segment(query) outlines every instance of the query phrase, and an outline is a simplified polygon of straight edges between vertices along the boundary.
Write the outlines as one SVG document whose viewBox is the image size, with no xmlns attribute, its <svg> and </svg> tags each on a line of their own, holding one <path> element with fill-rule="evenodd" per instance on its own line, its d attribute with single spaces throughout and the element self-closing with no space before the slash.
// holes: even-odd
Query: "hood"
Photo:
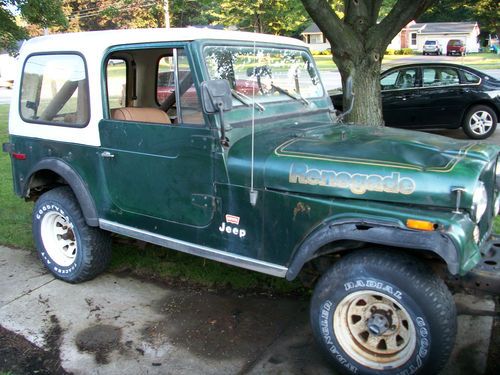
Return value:
<svg viewBox="0 0 500 375">
<path fill-rule="evenodd" d="M 377 128 L 361 126 L 339 126 L 311 124 L 307 126 L 302 125 L 301 129 L 285 128 L 269 131 L 261 131 L 255 135 L 255 151 L 254 174 L 255 187 L 293 193 L 346 198 L 443 207 L 456 207 L 456 197 L 452 190 L 458 187 L 466 189 L 466 194 L 462 201 L 462 207 L 470 207 L 472 193 L 484 168 L 496 159 L 500 147 L 468 141 L 461 141 L 425 133 L 388 128 Z M 228 154 L 228 172 L 231 183 L 246 186 L 250 185 L 251 147 L 251 136 L 242 138 L 232 146 Z"/>
</svg>

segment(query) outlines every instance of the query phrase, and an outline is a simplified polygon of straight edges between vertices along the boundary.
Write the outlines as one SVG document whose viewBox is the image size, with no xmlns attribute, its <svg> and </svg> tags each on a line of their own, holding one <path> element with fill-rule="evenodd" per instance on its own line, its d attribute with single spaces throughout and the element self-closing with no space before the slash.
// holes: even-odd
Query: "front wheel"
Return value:
<svg viewBox="0 0 500 375">
<path fill-rule="evenodd" d="M 101 273 L 108 265 L 111 255 L 111 240 L 109 235 L 98 228 L 91 227 L 87 225 L 76 198 L 69 187 L 60 187 L 49 191 L 40 196 L 34 207 L 32 222 L 34 239 L 39 256 L 45 265 L 55 277 L 73 283 L 89 280 Z"/>
<path fill-rule="evenodd" d="M 492 135 L 496 129 L 498 120 L 495 111 L 489 107 L 484 105 L 476 105 L 469 110 L 464 119 L 462 125 L 463 129 L 467 136 L 473 139 L 485 139 Z"/>
<path fill-rule="evenodd" d="M 327 272 L 323 275 L 315 288 L 311 303 L 311 323 L 315 339 L 335 367 L 342 373 L 369 374 L 383 374 L 409 373 L 434 374 L 444 367 L 453 347 L 456 330 L 456 312 L 453 298 L 443 282 L 433 274 L 417 259 L 411 257 L 384 251 L 351 253 L 339 261 Z"/>
</svg>

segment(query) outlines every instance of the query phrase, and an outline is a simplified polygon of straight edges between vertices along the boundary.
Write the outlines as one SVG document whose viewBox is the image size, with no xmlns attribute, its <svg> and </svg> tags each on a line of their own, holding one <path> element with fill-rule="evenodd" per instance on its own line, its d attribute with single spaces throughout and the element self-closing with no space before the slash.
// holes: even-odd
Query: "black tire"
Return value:
<svg viewBox="0 0 500 375">
<path fill-rule="evenodd" d="M 35 243 L 39 256 L 47 268 L 55 277 L 71 283 L 82 282 L 93 278 L 104 271 L 108 265 L 111 257 L 111 239 L 109 234 L 97 228 L 88 226 L 75 196 L 69 187 L 59 187 L 42 194 L 34 206 L 32 221 L 33 234 Z"/>
<path fill-rule="evenodd" d="M 363 251 L 349 254 L 336 263 L 321 278 L 315 288 L 311 303 L 310 317 L 314 336 L 317 342 L 337 370 L 343 373 L 368 374 L 401 374 L 406 373 L 435 374 L 444 367 L 453 348 L 456 332 L 456 310 L 452 296 L 442 280 L 438 278 L 419 260 L 410 256 L 382 251 Z"/>
<path fill-rule="evenodd" d="M 485 139 L 491 136 L 495 131 L 497 126 L 498 120 L 496 113 L 491 107 L 484 105 L 475 105 L 468 111 L 463 120 L 462 127 L 467 136 L 473 139 Z"/>
</svg>

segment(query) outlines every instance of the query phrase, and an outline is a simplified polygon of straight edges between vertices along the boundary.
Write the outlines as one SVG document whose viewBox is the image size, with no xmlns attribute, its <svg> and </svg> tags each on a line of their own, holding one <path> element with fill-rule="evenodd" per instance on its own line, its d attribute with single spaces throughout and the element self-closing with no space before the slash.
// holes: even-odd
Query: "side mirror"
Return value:
<svg viewBox="0 0 500 375">
<path fill-rule="evenodd" d="M 211 80 L 202 82 L 201 86 L 203 109 L 205 113 L 210 114 L 221 112 L 228 111 L 232 109 L 232 95 L 230 86 L 228 80 L 217 79 L 219 80 Z"/>
<path fill-rule="evenodd" d="M 201 82 L 202 103 L 203 109 L 205 113 L 210 114 L 218 113 L 220 121 L 220 129 L 221 135 L 220 139 L 221 143 L 224 147 L 229 147 L 229 140 L 225 135 L 226 129 L 226 125 L 224 117 L 224 111 L 228 111 L 232 109 L 232 92 L 228 81 L 220 79 L 218 80 L 212 80 Z"/>
<path fill-rule="evenodd" d="M 349 76 L 346 81 L 346 85 L 344 97 L 345 97 L 346 102 L 351 103 L 352 100 L 354 95 L 353 94 L 353 83 L 352 76 Z"/>
<path fill-rule="evenodd" d="M 352 76 L 349 76 L 346 81 L 345 89 L 344 94 L 345 102 L 347 105 L 347 110 L 340 114 L 337 118 L 338 122 L 343 122 L 343 120 L 348 114 L 352 112 L 354 104 L 354 96 L 353 89 Z"/>
</svg>

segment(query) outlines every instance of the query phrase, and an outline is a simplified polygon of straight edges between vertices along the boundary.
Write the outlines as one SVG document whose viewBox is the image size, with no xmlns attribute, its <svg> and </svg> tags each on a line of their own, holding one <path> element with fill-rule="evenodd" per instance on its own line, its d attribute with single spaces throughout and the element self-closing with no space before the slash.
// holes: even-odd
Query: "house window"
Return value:
<svg viewBox="0 0 500 375">
<path fill-rule="evenodd" d="M 310 44 L 319 44 L 323 43 L 323 34 L 311 34 L 310 37 Z"/>
<path fill-rule="evenodd" d="M 416 46 L 417 44 L 417 33 L 412 33 L 410 34 L 411 38 L 411 46 Z"/>
</svg>

